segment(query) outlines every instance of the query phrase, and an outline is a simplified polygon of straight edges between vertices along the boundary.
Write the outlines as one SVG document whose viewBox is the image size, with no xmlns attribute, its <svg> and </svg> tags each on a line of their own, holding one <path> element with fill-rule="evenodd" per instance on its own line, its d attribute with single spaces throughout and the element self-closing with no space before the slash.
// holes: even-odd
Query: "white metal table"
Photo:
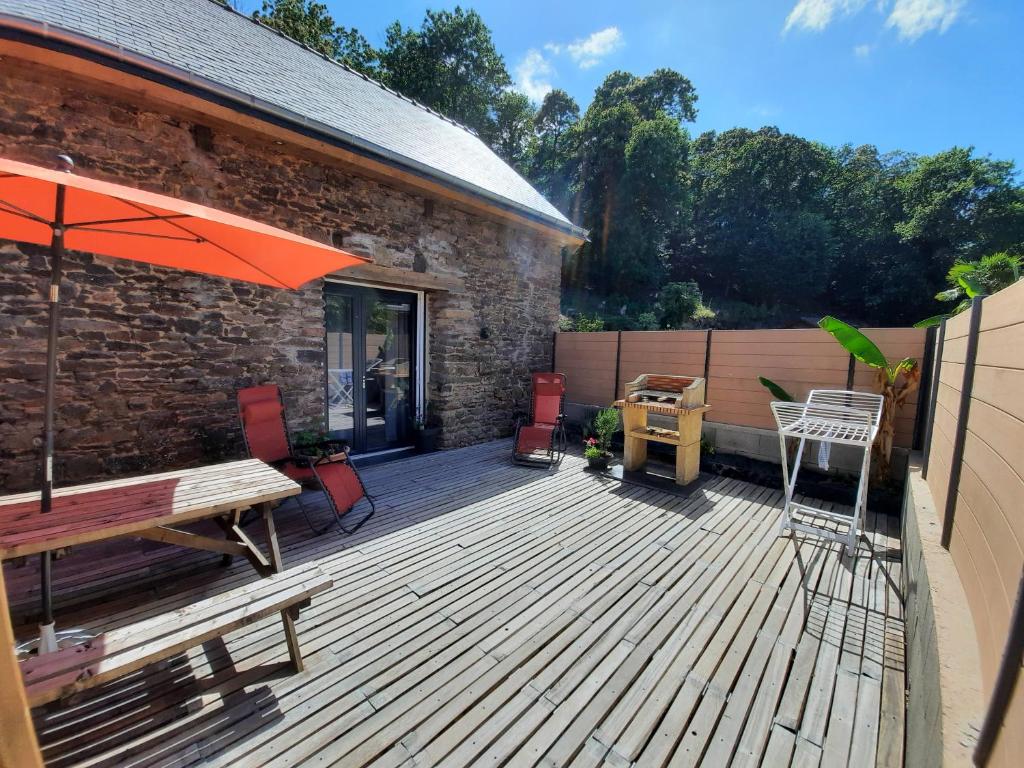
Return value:
<svg viewBox="0 0 1024 768">
<path fill-rule="evenodd" d="M 782 456 L 785 502 L 779 525 L 779 536 L 784 535 L 787 530 L 795 530 L 843 543 L 848 554 L 855 550 L 858 536 L 863 529 L 866 507 L 871 448 L 878 431 L 883 405 L 882 395 L 844 390 L 812 390 L 806 403 L 772 402 L 771 406 L 777 424 Z M 864 453 L 855 504 L 851 515 L 821 509 L 792 501 L 805 445 L 808 440 L 831 444 L 848 445 L 863 449 Z M 794 511 L 849 526 L 845 532 L 792 519 Z M 792 472 L 788 466 L 786 440 L 789 436 L 799 440 Z"/>
</svg>

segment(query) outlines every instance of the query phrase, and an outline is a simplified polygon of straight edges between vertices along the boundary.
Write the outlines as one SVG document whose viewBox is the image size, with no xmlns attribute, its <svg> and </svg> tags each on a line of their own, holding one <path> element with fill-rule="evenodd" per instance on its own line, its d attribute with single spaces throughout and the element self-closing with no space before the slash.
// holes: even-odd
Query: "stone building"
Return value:
<svg viewBox="0 0 1024 768">
<path fill-rule="evenodd" d="M 282 386 L 292 429 L 324 429 L 349 437 L 358 452 L 400 449 L 410 444 L 414 423 L 427 418 L 443 427 L 442 446 L 459 446 L 509 433 L 514 412 L 525 404 L 529 372 L 549 367 L 558 314 L 562 249 L 577 247 L 583 234 L 468 130 L 212 0 L 69 0 L 59 3 L 0 0 L 0 156 L 47 166 L 62 152 L 74 157 L 79 173 L 210 205 L 369 256 L 373 262 L 289 292 L 79 253 L 68 257 L 58 387 L 57 482 L 178 467 L 240 454 L 234 394 L 238 387 L 272 380 Z M 34 485 L 43 399 L 47 250 L 0 239 L 0 491 L 23 489 Z"/>
</svg>

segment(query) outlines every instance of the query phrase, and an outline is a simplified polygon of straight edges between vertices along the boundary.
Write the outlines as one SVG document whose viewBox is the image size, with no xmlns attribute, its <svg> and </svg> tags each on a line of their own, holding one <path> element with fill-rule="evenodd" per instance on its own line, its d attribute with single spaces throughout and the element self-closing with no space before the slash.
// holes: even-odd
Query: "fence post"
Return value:
<svg viewBox="0 0 1024 768">
<path fill-rule="evenodd" d="M 617 331 L 616 344 L 615 374 L 614 379 L 614 388 L 612 402 L 618 399 L 618 396 L 620 384 L 620 377 L 622 330 Z"/>
<path fill-rule="evenodd" d="M 557 371 L 557 341 L 559 333 L 557 330 L 553 334 L 553 338 L 551 358 L 551 371 L 553 372 Z"/>
<path fill-rule="evenodd" d="M 934 333 L 927 341 L 927 353 L 931 353 L 927 398 L 922 397 L 920 403 L 924 403 L 924 409 L 919 409 L 918 418 L 918 424 L 924 426 L 922 445 L 924 452 L 921 475 L 923 479 L 927 479 L 936 410 L 937 396 L 940 383 L 942 359 L 946 326 L 946 319 L 942 319 L 938 328 L 936 341 Z"/>
<path fill-rule="evenodd" d="M 856 360 L 852 353 L 849 355 L 846 385 L 846 390 L 851 391 L 853 390 L 855 371 Z"/>
<path fill-rule="evenodd" d="M 953 526 L 957 495 L 961 476 L 963 456 L 974 376 L 983 297 L 979 296 L 972 298 L 970 322 L 964 364 L 964 372 L 951 461 L 951 469 L 944 512 L 941 544 L 945 549 L 949 550 Z"/>
<path fill-rule="evenodd" d="M 712 343 L 712 329 L 708 329 L 706 335 L 706 344 L 703 376 L 705 387 L 705 403 L 707 403 L 707 395 L 709 388 L 709 378 Z"/>
</svg>

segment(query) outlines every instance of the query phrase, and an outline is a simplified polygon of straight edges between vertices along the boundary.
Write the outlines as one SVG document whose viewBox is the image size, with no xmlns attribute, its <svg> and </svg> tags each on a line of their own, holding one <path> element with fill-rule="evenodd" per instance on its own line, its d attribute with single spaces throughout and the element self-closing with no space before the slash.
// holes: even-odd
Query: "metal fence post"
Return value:
<svg viewBox="0 0 1024 768">
<path fill-rule="evenodd" d="M 919 383 L 919 396 L 917 404 L 912 441 L 912 450 L 918 450 L 922 449 L 923 437 L 926 426 L 924 422 L 927 406 L 927 399 L 923 394 L 931 391 L 931 377 L 934 365 L 933 353 L 934 355 L 935 327 L 926 329 L 923 359 L 919 363 L 920 376 Z"/>
<path fill-rule="evenodd" d="M 706 341 L 704 367 L 703 375 L 705 386 L 705 404 L 707 401 L 707 395 L 709 388 L 709 377 L 711 357 L 712 341 L 712 329 L 708 329 L 706 335 Z"/>
<path fill-rule="evenodd" d="M 924 458 L 922 465 L 922 478 L 927 480 L 936 411 L 937 395 L 940 384 L 942 360 L 947 319 L 943 319 L 938 327 L 937 340 L 933 347 L 933 356 L 929 392 L 926 408 L 923 414 L 919 414 L 919 420 L 923 421 L 925 428 L 923 439 Z"/>
<path fill-rule="evenodd" d="M 983 297 L 977 296 L 972 300 L 970 321 L 964 365 L 964 373 L 951 461 L 951 469 L 944 512 L 941 544 L 945 549 L 949 549 L 952 534 L 958 489 L 961 477 L 963 456 L 974 376 Z"/>
<path fill-rule="evenodd" d="M 616 346 L 616 352 L 614 388 L 612 402 L 618 399 L 620 383 L 620 375 L 622 331 L 620 329 L 617 333 Z"/>
</svg>

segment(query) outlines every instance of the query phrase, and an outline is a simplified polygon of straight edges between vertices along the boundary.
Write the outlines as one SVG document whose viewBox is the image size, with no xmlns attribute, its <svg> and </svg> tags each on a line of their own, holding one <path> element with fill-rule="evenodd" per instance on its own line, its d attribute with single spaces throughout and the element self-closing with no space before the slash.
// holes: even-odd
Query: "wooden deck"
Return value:
<svg viewBox="0 0 1024 768">
<path fill-rule="evenodd" d="M 311 535 L 292 501 L 276 515 L 286 565 L 315 562 L 334 578 L 334 587 L 316 598 L 297 624 L 308 669 L 297 676 L 287 671 L 279 621 L 269 620 L 34 715 L 49 765 L 384 766 L 470 765 L 617 766 L 707 765 L 892 766 L 902 765 L 904 681 L 897 522 L 880 516 L 854 558 L 841 558 L 838 546 L 814 539 L 776 539 L 780 492 L 716 477 L 686 498 L 609 481 L 581 471 L 582 459 L 568 455 L 557 472 L 513 466 L 506 441 L 370 467 L 364 477 L 379 499 L 378 515 L 354 536 Z M 114 627 L 256 578 L 246 563 L 221 568 L 216 556 L 131 540 L 82 546 L 56 564 L 58 626 Z M 16 614 L 34 607 L 38 588 L 33 564 L 6 571 Z"/>
</svg>

